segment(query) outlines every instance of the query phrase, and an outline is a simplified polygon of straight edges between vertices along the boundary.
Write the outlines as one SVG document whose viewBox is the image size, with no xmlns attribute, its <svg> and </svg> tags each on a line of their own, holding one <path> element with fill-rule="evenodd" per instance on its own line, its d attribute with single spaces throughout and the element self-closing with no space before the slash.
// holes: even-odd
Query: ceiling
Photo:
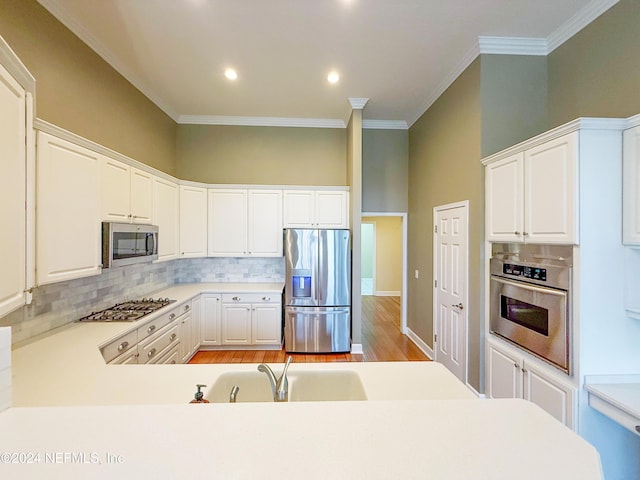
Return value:
<svg viewBox="0 0 640 480">
<path fill-rule="evenodd" d="M 545 55 L 616 2 L 617 0 L 114 0 L 38 0 L 44 6 L 170 116 L 180 123 L 247 124 L 287 124 L 303 126 L 343 126 L 351 108 L 348 98 L 369 99 L 362 114 L 366 122 L 390 128 L 408 128 L 479 53 L 509 52 Z M 225 79 L 224 70 L 231 66 L 239 72 L 237 81 Z M 328 84 L 327 75 L 333 69 L 342 77 L 336 85 Z"/>
</svg>

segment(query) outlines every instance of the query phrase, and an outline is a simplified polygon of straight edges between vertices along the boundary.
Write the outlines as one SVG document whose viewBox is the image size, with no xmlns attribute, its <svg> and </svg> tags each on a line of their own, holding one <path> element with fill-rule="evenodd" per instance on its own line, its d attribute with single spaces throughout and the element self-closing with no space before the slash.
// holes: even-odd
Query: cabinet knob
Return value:
<svg viewBox="0 0 640 480">
<path fill-rule="evenodd" d="M 265 296 L 261 298 L 263 299 L 261 300 L 265 301 L 269 301 L 272 299 L 269 297 Z"/>
<path fill-rule="evenodd" d="M 514 363 L 514 367 L 517 369 L 521 368 L 520 367 L 518 363 Z"/>
<path fill-rule="evenodd" d="M 172 313 L 169 315 L 169 319 L 172 320 L 174 319 L 176 315 L 174 314 L 176 313 Z"/>
<path fill-rule="evenodd" d="M 514 234 L 518 236 L 520 235 L 520 232 L 519 231 L 515 231 Z"/>
<path fill-rule="evenodd" d="M 156 328 L 156 326 L 154 325 L 150 325 L 152 326 L 148 327 L 147 331 L 149 334 L 153 332 Z"/>
<path fill-rule="evenodd" d="M 529 235 L 528 232 L 523 232 L 523 236 L 528 236 Z"/>
<path fill-rule="evenodd" d="M 186 304 L 188 305 L 185 305 L 184 310 L 187 311 L 190 309 L 190 305 Z"/>
<path fill-rule="evenodd" d="M 636 425 L 635 428 L 636 432 L 640 433 L 640 425 Z"/>
<path fill-rule="evenodd" d="M 235 301 L 239 301 L 240 299 L 240 297 L 236 296 L 232 297 L 232 300 Z"/>
<path fill-rule="evenodd" d="M 148 357 L 150 358 L 154 356 L 156 352 L 156 350 L 157 349 L 153 348 L 148 352 Z"/>
<path fill-rule="evenodd" d="M 177 336 L 174 332 L 170 337 L 170 342 L 174 341 L 177 337 Z"/>
<path fill-rule="evenodd" d="M 124 341 L 126 342 L 122 342 L 118 347 L 118 351 L 122 351 L 126 349 L 128 347 L 129 343 L 130 342 Z"/>
</svg>

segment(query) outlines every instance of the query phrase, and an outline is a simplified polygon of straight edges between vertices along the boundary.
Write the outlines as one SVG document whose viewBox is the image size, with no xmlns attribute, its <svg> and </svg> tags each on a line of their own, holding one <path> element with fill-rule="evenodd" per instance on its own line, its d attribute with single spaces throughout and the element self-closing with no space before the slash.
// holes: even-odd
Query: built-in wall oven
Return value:
<svg viewBox="0 0 640 480">
<path fill-rule="evenodd" d="M 570 374 L 571 370 L 571 313 L 572 247 L 560 245 L 506 244 L 494 243 L 492 247 L 492 257 L 490 261 L 490 332 L 501 337 Z"/>
</svg>

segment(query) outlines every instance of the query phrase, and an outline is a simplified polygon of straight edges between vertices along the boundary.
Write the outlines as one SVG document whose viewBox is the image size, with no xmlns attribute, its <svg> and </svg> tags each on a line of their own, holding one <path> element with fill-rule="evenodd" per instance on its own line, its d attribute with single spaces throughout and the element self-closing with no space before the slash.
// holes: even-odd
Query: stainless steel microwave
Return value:
<svg viewBox="0 0 640 480">
<path fill-rule="evenodd" d="M 158 226 L 142 224 L 134 224 L 110 222 L 102 222 L 102 258 L 103 268 L 110 268 L 141 263 L 150 262 L 158 258 L 158 236 L 159 230 Z"/>
</svg>

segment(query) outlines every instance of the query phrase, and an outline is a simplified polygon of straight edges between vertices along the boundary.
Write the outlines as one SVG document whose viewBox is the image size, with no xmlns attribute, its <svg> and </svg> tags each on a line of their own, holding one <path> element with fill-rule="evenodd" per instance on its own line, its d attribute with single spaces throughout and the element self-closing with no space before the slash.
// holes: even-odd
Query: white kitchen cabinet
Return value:
<svg viewBox="0 0 640 480">
<path fill-rule="evenodd" d="M 154 222 L 159 228 L 158 241 L 158 261 L 165 261 L 179 258 L 179 189 L 177 184 L 171 181 L 158 177 L 154 177 L 153 182 L 154 202 L 154 212 L 153 216 Z"/>
<path fill-rule="evenodd" d="M 489 398 L 523 398 L 534 403 L 543 409 L 570 428 L 575 428 L 574 416 L 576 393 L 576 389 L 567 381 L 561 380 L 559 374 L 551 373 L 551 367 L 543 367 L 542 363 L 526 357 L 515 349 L 499 343 L 491 338 L 488 343 L 487 368 L 487 394 Z"/>
<path fill-rule="evenodd" d="M 632 246 L 640 245 L 640 126 L 635 127 L 624 131 L 623 136 L 623 243 Z"/>
<path fill-rule="evenodd" d="M 102 155 L 101 176 L 102 215 L 103 221 L 150 224 L 152 223 L 153 181 L 153 175 L 108 157 Z"/>
<path fill-rule="evenodd" d="M 183 314 L 179 319 L 179 325 L 178 334 L 180 341 L 178 352 L 180 363 L 188 363 L 194 352 L 194 347 L 192 343 L 193 336 L 192 332 L 193 326 L 193 320 L 191 312 Z"/>
<path fill-rule="evenodd" d="M 209 189 L 208 256 L 242 257 L 247 256 L 254 256 L 263 257 L 283 255 L 282 244 L 282 190 L 215 189 Z"/>
<path fill-rule="evenodd" d="M 37 284 L 45 284 L 94 275 L 101 273 L 101 213 L 100 178 L 101 156 L 95 152 L 42 132 L 38 132 L 37 141 L 37 261 Z"/>
<path fill-rule="evenodd" d="M 222 339 L 222 345 L 254 345 L 280 347 L 282 342 L 282 312 L 280 296 L 266 293 L 253 293 L 249 294 L 222 294 L 222 325 L 221 329 Z"/>
<path fill-rule="evenodd" d="M 192 299 L 192 309 L 191 332 L 191 337 L 192 355 L 196 354 L 200 346 L 201 342 L 201 333 L 202 311 L 202 300 L 200 295 Z"/>
<path fill-rule="evenodd" d="M 222 344 L 221 339 L 221 295 L 217 294 L 201 294 L 201 300 L 200 335 L 199 339 L 202 346 L 218 346 Z"/>
<path fill-rule="evenodd" d="M 573 132 L 512 154 L 486 163 L 486 219 L 487 237 L 489 241 L 578 244 L 578 146 L 579 132 Z"/>
<path fill-rule="evenodd" d="M 179 189 L 180 195 L 180 255 L 183 258 L 202 257 L 207 257 L 207 189 L 199 187 L 185 185 L 181 185 Z"/>
<path fill-rule="evenodd" d="M 328 190 L 284 190 L 283 195 L 284 228 L 349 228 L 348 205 L 348 192 L 343 190 L 338 191 Z"/>
<path fill-rule="evenodd" d="M 25 304 L 26 272 L 26 216 L 25 205 L 27 201 L 26 190 L 26 170 L 27 166 L 26 147 L 26 92 L 6 69 L 0 65 L 0 159 L 0 175 L 5 181 L 0 208 L 0 265 L 2 265 L 2 274 L 0 278 L 0 317 Z"/>
</svg>

